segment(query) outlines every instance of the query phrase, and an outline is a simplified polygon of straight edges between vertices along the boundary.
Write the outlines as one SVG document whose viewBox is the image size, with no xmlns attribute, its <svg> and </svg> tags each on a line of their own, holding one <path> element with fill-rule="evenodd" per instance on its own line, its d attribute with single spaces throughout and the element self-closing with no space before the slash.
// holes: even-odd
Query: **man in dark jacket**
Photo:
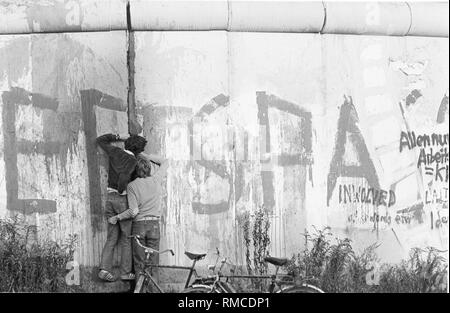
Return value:
<svg viewBox="0 0 450 313">
<path fill-rule="evenodd" d="M 109 158 L 108 191 L 105 213 L 107 219 L 127 210 L 128 206 L 126 192 L 127 184 L 135 179 L 136 156 L 143 151 L 147 142 L 145 138 L 137 135 L 132 135 L 126 139 L 117 134 L 105 134 L 96 139 L 97 144 L 106 152 Z M 99 275 L 100 278 L 106 281 L 115 281 L 116 279 L 112 273 L 113 250 L 118 242 L 121 250 L 121 280 L 134 280 L 134 275 L 132 272 L 132 261 L 131 240 L 129 237 L 131 234 L 131 220 L 125 220 L 115 224 L 108 223 L 107 238 L 102 253 Z M 115 146 L 111 143 L 120 141 L 124 141 L 124 149 Z"/>
</svg>

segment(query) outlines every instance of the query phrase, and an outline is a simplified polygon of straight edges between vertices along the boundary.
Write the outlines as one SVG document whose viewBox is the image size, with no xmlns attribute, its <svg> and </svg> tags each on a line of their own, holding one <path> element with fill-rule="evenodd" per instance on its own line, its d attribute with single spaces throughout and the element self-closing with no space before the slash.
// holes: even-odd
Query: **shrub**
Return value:
<svg viewBox="0 0 450 313">
<path fill-rule="evenodd" d="M 312 234 L 306 233 L 304 236 L 306 243 L 304 251 L 293 256 L 285 269 L 289 274 L 297 273 L 304 279 L 317 286 L 326 292 L 371 292 L 386 293 L 393 292 L 400 293 L 447 292 L 446 282 L 448 274 L 446 260 L 438 250 L 432 248 L 422 249 L 412 249 L 408 259 L 403 261 L 399 264 L 382 264 L 378 269 L 374 269 L 374 265 L 380 262 L 376 254 L 378 243 L 367 247 L 360 255 L 353 250 L 350 239 L 333 238 L 328 228 L 317 230 Z"/>
<path fill-rule="evenodd" d="M 383 292 L 410 293 L 415 293 L 446 292 L 447 288 L 447 284 L 448 266 L 445 259 L 441 256 L 441 252 L 431 247 L 425 249 L 413 248 L 410 253 L 409 258 L 396 265 L 384 265 L 380 280 L 378 291 Z"/>
<path fill-rule="evenodd" d="M 258 208 L 253 216 L 248 213 L 246 213 L 241 217 L 244 237 L 244 241 L 246 252 L 246 267 L 249 275 L 255 274 L 256 275 L 263 275 L 267 274 L 268 266 L 264 260 L 264 259 L 269 253 L 270 238 L 269 233 L 270 223 L 268 213 L 264 207 Z M 265 281 L 258 279 L 253 279 L 252 284 L 254 289 L 261 291 L 264 289 Z"/>
<path fill-rule="evenodd" d="M 55 242 L 48 240 L 40 242 L 32 238 L 36 231 L 36 227 L 27 224 L 16 215 L 14 218 L 6 220 L 0 220 L 0 292 L 51 292 L 70 291 L 71 289 L 65 284 L 66 268 L 66 264 L 73 259 L 74 248 L 76 240 L 76 236 L 70 236 L 63 245 L 59 245 Z"/>
</svg>

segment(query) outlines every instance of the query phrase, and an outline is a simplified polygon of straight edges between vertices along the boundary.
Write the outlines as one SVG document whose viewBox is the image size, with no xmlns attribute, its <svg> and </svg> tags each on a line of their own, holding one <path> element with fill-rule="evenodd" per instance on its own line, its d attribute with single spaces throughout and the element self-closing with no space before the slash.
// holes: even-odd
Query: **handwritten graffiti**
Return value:
<svg viewBox="0 0 450 313">
<path fill-rule="evenodd" d="M 392 221 L 392 217 L 387 214 L 384 215 L 376 213 L 377 212 L 370 211 L 366 208 L 367 209 L 361 208 L 356 208 L 352 210 L 351 211 L 347 217 L 347 222 L 348 222 L 354 225 L 361 225 L 369 223 L 374 224 L 381 224 L 390 225 Z"/>
<path fill-rule="evenodd" d="M 448 186 L 449 168 L 448 164 L 449 160 L 448 154 L 449 136 L 448 132 L 442 132 L 432 131 L 419 133 L 411 130 L 408 126 L 406 131 L 400 132 L 399 148 L 400 154 L 406 150 L 414 150 L 417 154 L 417 159 L 415 163 L 415 169 L 420 179 L 418 182 L 422 184 L 422 192 L 418 203 L 402 210 L 398 210 L 395 219 L 397 225 L 405 225 L 412 229 L 411 226 L 425 224 L 429 225 L 430 230 L 437 230 L 434 234 L 439 236 L 442 243 L 448 242 Z M 448 122 L 448 95 L 445 94 L 439 106 L 436 121 L 437 124 L 442 124 Z"/>
<path fill-rule="evenodd" d="M 356 203 L 378 205 L 390 207 L 395 204 L 396 200 L 395 192 L 391 190 L 380 190 L 373 188 L 368 188 L 360 186 L 356 186 L 353 184 L 348 184 L 344 185 L 340 184 L 339 187 L 339 204 Z"/>
<path fill-rule="evenodd" d="M 437 146 L 444 147 L 448 145 L 449 141 L 449 134 L 442 134 L 434 133 L 430 135 L 425 134 L 421 135 L 418 135 L 413 131 L 406 132 L 402 131 L 400 137 L 400 153 L 407 147 L 411 150 L 417 147 L 420 148 L 426 148 L 432 146 Z M 447 156 L 448 159 L 448 153 Z"/>
<path fill-rule="evenodd" d="M 425 190 L 425 194 L 424 201 L 425 199 L 425 204 L 439 204 L 445 206 L 447 206 L 449 198 L 448 197 L 448 187 L 436 188 L 435 188 L 430 187 Z"/>
<path fill-rule="evenodd" d="M 330 168 L 327 181 L 327 203 L 328 207 L 337 182 L 337 177 L 358 177 L 365 178 L 372 189 L 380 189 L 379 180 L 373 163 L 371 159 L 363 137 L 358 125 L 359 119 L 351 97 L 344 96 L 345 101 L 340 109 L 334 152 L 331 162 Z M 347 141 L 353 144 L 358 155 L 359 165 L 347 165 L 344 159 L 345 149 Z"/>
<path fill-rule="evenodd" d="M 425 134 L 416 136 L 415 131 L 407 132 L 402 131 L 400 137 L 400 153 L 406 148 L 410 149 L 419 148 L 420 150 L 416 168 L 424 168 L 425 174 L 433 177 L 435 181 L 448 182 L 449 172 L 448 164 L 449 158 L 448 148 L 449 138 L 449 134 L 444 134 L 432 133 L 431 135 Z"/>
<path fill-rule="evenodd" d="M 424 209 L 424 205 L 423 201 L 403 209 L 399 210 L 397 210 L 395 218 L 395 222 L 398 224 L 405 224 L 410 225 L 408 224 L 415 223 L 420 224 L 424 223 L 425 213 Z"/>
<path fill-rule="evenodd" d="M 437 216 L 434 216 L 433 212 L 430 212 L 431 229 L 437 228 L 438 229 L 445 226 L 448 227 L 448 211 L 446 217 L 445 215 L 441 216 L 441 211 L 436 212 L 438 213 Z"/>
</svg>

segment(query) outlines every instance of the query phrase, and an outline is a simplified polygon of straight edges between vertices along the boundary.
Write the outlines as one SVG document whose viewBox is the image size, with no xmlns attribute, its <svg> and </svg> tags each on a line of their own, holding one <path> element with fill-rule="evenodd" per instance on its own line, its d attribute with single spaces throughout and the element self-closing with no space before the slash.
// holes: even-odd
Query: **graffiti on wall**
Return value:
<svg viewBox="0 0 450 313">
<path fill-rule="evenodd" d="M 408 128 L 407 131 L 401 131 L 399 138 L 399 153 L 403 153 L 413 152 L 415 156 L 414 166 L 421 183 L 421 193 L 416 212 L 412 219 L 407 221 L 407 225 L 412 224 L 410 220 L 416 220 L 416 225 L 421 224 L 428 225 L 432 241 L 433 235 L 437 235 L 439 242 L 444 246 L 448 245 L 448 191 L 449 161 L 448 152 L 449 142 L 448 125 L 445 127 L 446 118 L 448 120 L 448 96 L 444 95 L 438 107 L 436 123 L 425 128 L 417 129 Z"/>
<path fill-rule="evenodd" d="M 430 126 L 431 131 L 415 130 L 410 128 L 405 112 L 411 106 L 422 96 L 419 91 L 408 94 L 400 106 L 405 130 L 401 131 L 396 144 L 395 153 L 402 155 L 406 153 L 416 159 L 412 163 L 398 164 L 395 174 L 389 173 L 389 179 L 385 180 L 389 187 L 384 191 L 379 182 L 379 176 L 372 157 L 383 157 L 383 153 L 390 153 L 392 144 L 381 147 L 375 147 L 375 156 L 370 155 L 358 125 L 359 120 L 351 97 L 345 97 L 344 103 L 340 109 L 335 146 L 328 176 L 327 186 L 328 190 L 327 196 L 328 206 L 332 197 L 340 207 L 344 208 L 347 223 L 353 226 L 360 227 L 366 223 L 372 223 L 377 230 L 380 225 L 396 232 L 401 232 L 404 238 L 408 232 L 428 224 L 428 230 L 439 230 L 439 245 L 448 242 L 448 190 L 448 147 L 449 139 L 448 130 L 443 131 L 440 127 Z M 448 97 L 445 95 L 438 107 L 436 125 L 444 124 L 448 117 Z M 407 186 L 412 194 L 417 189 L 416 195 L 409 199 L 410 204 L 406 205 L 404 199 L 398 204 L 397 188 Z M 430 232 L 427 238 L 434 238 Z"/>
<path fill-rule="evenodd" d="M 359 126 L 359 119 L 351 96 L 344 96 L 344 102 L 341 107 L 340 110 L 334 148 L 327 180 L 327 205 L 329 206 L 337 184 L 338 204 L 345 207 L 352 204 L 352 211 L 348 214 L 347 221 L 353 224 L 364 224 L 369 223 L 376 226 L 380 220 L 379 213 L 377 209 L 380 206 L 389 207 L 395 204 L 395 193 L 391 190 L 385 190 L 380 188 L 379 178 Z M 338 183 L 339 177 L 352 179 L 351 183 Z M 383 213 L 380 221 L 390 223 Z"/>
<path fill-rule="evenodd" d="M 309 167 L 309 178 L 312 183 L 312 165 L 313 161 L 312 152 L 312 124 L 311 113 L 307 111 L 295 104 L 279 98 L 273 95 L 267 95 L 266 92 L 257 92 L 258 120 L 260 127 L 260 140 L 262 169 L 261 174 L 263 193 L 264 205 L 267 209 L 272 210 L 275 204 L 274 193 L 274 175 L 270 165 L 275 164 L 281 166 L 286 166 L 301 165 Z M 295 130 L 298 135 L 297 140 L 292 144 L 297 145 L 294 153 L 288 153 L 282 152 L 278 154 L 272 154 L 271 141 L 271 130 L 269 116 L 271 109 L 287 113 L 296 117 L 299 119 L 299 127 Z M 264 154 L 269 154 L 270 158 L 266 158 Z M 298 179 L 305 179 L 305 177 L 301 177 Z"/>
<path fill-rule="evenodd" d="M 29 29 L 34 29 L 38 31 L 45 31 L 61 25 L 65 25 L 70 28 L 71 31 L 81 31 L 81 26 L 84 16 L 79 2 L 71 0 L 67 0 L 60 2 L 55 2 L 51 4 L 43 5 L 39 3 L 33 3 L 29 6 L 26 7 L 25 14 Z"/>
<path fill-rule="evenodd" d="M 201 214 L 212 214 L 226 212 L 230 207 L 233 200 L 233 193 L 235 190 L 238 195 L 235 200 L 237 202 L 242 190 L 242 185 L 238 184 L 234 184 L 234 179 L 239 182 L 242 178 L 242 166 L 238 167 L 234 178 L 225 160 L 221 160 L 221 151 L 212 151 L 211 155 L 205 154 L 205 149 L 207 144 L 208 136 L 203 136 L 194 131 L 194 126 L 199 128 L 208 127 L 208 123 L 207 119 L 219 109 L 229 106 L 229 97 L 219 94 L 204 105 L 200 109 L 188 123 L 189 137 L 189 143 L 190 159 L 194 162 L 193 167 L 196 184 L 193 191 L 192 208 L 194 212 Z M 215 191 L 220 190 L 225 190 L 218 199 L 210 199 L 213 201 L 205 201 L 202 197 L 200 189 L 201 183 L 208 184 L 209 178 L 215 186 Z M 225 141 L 232 140 L 234 138 L 226 136 Z M 204 177 L 199 177 L 203 171 Z M 227 136 L 229 129 L 226 129 Z M 226 149 L 225 145 L 221 146 Z M 226 153 L 231 151 L 224 151 Z"/>
<path fill-rule="evenodd" d="M 245 171 L 251 172 L 256 168 L 260 168 L 262 199 L 261 204 L 270 210 L 275 206 L 274 189 L 275 179 L 273 173 L 274 166 L 288 167 L 297 165 L 309 167 L 309 178 L 312 184 L 312 124 L 311 113 L 295 104 L 263 92 L 256 92 L 257 112 L 257 117 L 259 128 L 259 136 L 255 139 L 242 126 L 234 125 L 231 118 L 227 115 L 226 110 L 229 106 L 229 97 L 222 94 L 215 96 L 204 105 L 194 114 L 189 113 L 190 109 L 175 107 L 160 107 L 144 110 L 145 135 L 150 141 L 149 146 L 160 154 L 163 150 L 162 145 L 167 144 L 166 140 L 173 141 L 179 140 L 179 134 L 173 138 L 167 137 L 169 133 L 181 133 L 179 122 L 186 124 L 187 132 L 186 136 L 189 153 L 189 158 L 184 173 L 193 176 L 191 207 L 196 214 L 214 214 L 226 212 L 241 199 L 245 189 Z M 279 145 L 283 147 L 272 147 L 272 138 L 275 131 L 271 132 L 269 115 L 272 110 L 294 117 L 294 129 L 289 123 L 290 135 Z M 253 161 L 254 156 L 249 154 L 250 142 L 258 142 L 260 155 Z M 174 124 L 177 131 L 169 130 L 172 126 L 160 121 L 178 119 Z M 306 181 L 306 176 L 297 179 Z M 191 115 L 186 119 L 180 116 Z M 179 115 L 175 119 L 172 115 Z"/>
<path fill-rule="evenodd" d="M 52 171 L 50 164 L 55 156 L 61 163 L 61 167 L 64 172 L 68 152 L 73 152 L 77 147 L 78 134 L 82 129 L 86 136 L 86 146 L 88 170 L 90 209 L 93 224 L 96 230 L 103 220 L 101 194 L 100 169 L 101 163 L 95 141 L 97 134 L 95 107 L 102 107 L 113 111 L 122 112 L 126 111 L 122 100 L 113 97 L 94 89 L 80 91 L 82 110 L 82 114 L 63 112 L 58 111 L 58 100 L 42 94 L 29 92 L 21 88 L 13 88 L 2 93 L 3 106 L 2 115 L 2 122 L 5 147 L 8 147 L 4 152 L 6 190 L 7 194 L 7 209 L 16 212 L 28 215 L 36 213 L 45 214 L 57 212 L 57 203 L 56 199 L 34 198 L 20 198 L 20 176 L 24 179 L 17 156 L 23 155 L 34 157 L 35 166 L 40 162 L 38 156 L 43 156 L 49 179 Z M 43 140 L 32 140 L 19 137 L 17 133 L 19 107 L 32 106 L 34 114 L 44 116 L 43 127 Z M 34 186 L 36 194 L 41 194 L 45 192 Z"/>
<path fill-rule="evenodd" d="M 63 147 L 62 143 L 55 141 L 33 141 L 17 138 L 16 130 L 17 106 L 31 106 L 39 110 L 45 110 L 50 111 L 50 114 L 55 115 L 58 107 L 57 100 L 38 93 L 31 93 L 21 88 L 13 88 L 9 91 L 2 92 L 3 107 L 2 116 L 3 131 L 5 147 L 7 147 L 4 152 L 5 170 L 5 177 L 7 196 L 7 209 L 17 211 L 27 215 L 35 213 L 52 213 L 56 212 L 56 201 L 49 199 L 41 199 L 37 198 L 29 199 L 19 199 L 19 173 L 17 157 L 18 154 L 24 154 L 29 155 L 35 153 L 43 154 L 47 160 L 53 156 L 59 154 Z"/>
<path fill-rule="evenodd" d="M 378 176 L 361 132 L 358 125 L 359 119 L 351 97 L 344 96 L 345 101 L 341 107 L 340 112 L 333 156 L 331 162 L 327 183 L 327 201 L 328 205 L 335 189 L 338 177 L 342 176 L 347 177 L 358 177 L 367 179 L 371 189 L 375 191 L 380 188 Z M 346 145 L 347 141 L 354 146 L 357 153 L 358 165 L 346 164 L 344 156 L 346 151 Z M 387 193 L 382 191 L 383 195 Z M 381 201 L 384 201 L 384 195 Z"/>
<path fill-rule="evenodd" d="M 406 148 L 410 150 L 415 149 L 419 149 L 419 156 L 417 162 L 417 169 L 424 169 L 425 175 L 430 176 L 435 181 L 448 183 L 448 134 L 439 134 L 434 132 L 430 134 L 417 134 L 413 131 L 407 132 L 402 131 L 400 137 L 400 153 Z"/>
<path fill-rule="evenodd" d="M 297 105 L 281 99 L 273 95 L 269 95 L 264 92 L 257 92 L 256 96 L 258 111 L 258 122 L 260 126 L 260 160 L 248 160 L 248 144 L 251 139 L 249 134 L 244 130 L 234 128 L 226 131 L 225 141 L 224 146 L 233 143 L 230 147 L 235 161 L 234 175 L 230 174 L 222 161 L 211 160 L 204 160 L 201 150 L 195 143 L 192 121 L 203 123 L 205 118 L 215 112 L 217 108 L 228 105 L 229 98 L 222 95 L 217 96 L 209 103 L 202 107 L 189 124 L 191 156 L 197 164 L 206 169 L 213 172 L 220 177 L 228 180 L 228 199 L 217 204 L 207 204 L 197 200 L 194 195 L 192 206 L 195 212 L 211 214 L 225 211 L 230 208 L 232 199 L 237 204 L 243 192 L 243 175 L 245 164 L 250 161 L 255 161 L 261 165 L 262 204 L 270 211 L 275 206 L 273 165 L 285 167 L 296 165 L 312 165 L 312 136 L 311 113 L 306 111 Z M 272 153 L 270 123 L 269 119 L 270 109 L 281 111 L 297 117 L 299 121 L 299 128 L 295 130 L 297 139 L 291 145 L 298 145 L 293 149 L 295 153 L 283 152 L 276 154 Z M 236 146 L 236 138 L 239 134 L 245 138 L 238 141 L 244 145 L 243 149 Z M 195 153 L 198 148 L 200 160 L 196 160 Z M 242 158 L 236 155 L 243 150 Z M 310 177 L 312 181 L 311 166 L 310 168 Z"/>
<path fill-rule="evenodd" d="M 80 96 L 82 112 L 82 119 L 86 140 L 86 155 L 88 167 L 88 177 L 89 191 L 91 223 L 95 230 L 99 229 L 101 224 L 103 221 L 102 198 L 102 190 L 100 176 L 100 166 L 108 167 L 107 164 L 99 158 L 97 146 L 95 140 L 100 134 L 97 134 L 97 115 L 95 109 L 96 107 L 105 108 L 114 112 L 126 112 L 126 107 L 123 100 L 114 97 L 95 89 L 90 89 L 86 90 L 80 90 Z"/>
</svg>

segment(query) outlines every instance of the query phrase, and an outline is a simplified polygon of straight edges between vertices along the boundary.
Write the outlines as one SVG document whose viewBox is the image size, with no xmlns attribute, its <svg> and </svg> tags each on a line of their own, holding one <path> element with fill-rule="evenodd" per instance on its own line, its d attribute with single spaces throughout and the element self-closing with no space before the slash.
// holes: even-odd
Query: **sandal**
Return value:
<svg viewBox="0 0 450 313">
<path fill-rule="evenodd" d="M 114 276 L 109 272 L 105 270 L 100 270 L 98 277 L 103 280 L 109 282 L 114 282 L 116 280 Z"/>
<path fill-rule="evenodd" d="M 126 281 L 131 280 L 135 280 L 135 275 L 132 273 L 127 273 L 129 274 L 125 274 L 121 275 L 120 279 Z"/>
</svg>

